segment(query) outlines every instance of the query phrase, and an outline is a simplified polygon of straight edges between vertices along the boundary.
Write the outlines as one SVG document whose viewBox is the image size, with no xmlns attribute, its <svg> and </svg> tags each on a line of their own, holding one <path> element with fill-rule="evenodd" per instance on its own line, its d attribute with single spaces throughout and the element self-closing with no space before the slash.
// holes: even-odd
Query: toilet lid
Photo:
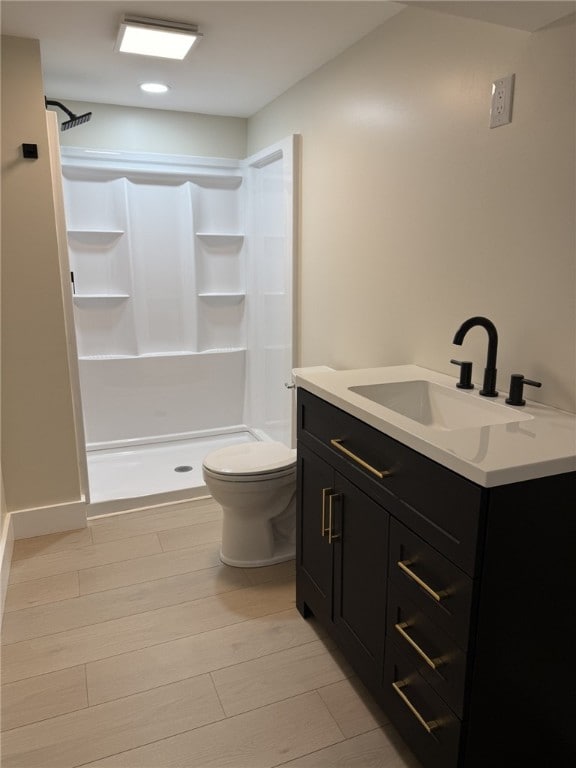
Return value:
<svg viewBox="0 0 576 768">
<path fill-rule="evenodd" d="M 226 447 L 212 452 L 205 458 L 203 463 L 205 468 L 213 472 L 228 475 L 240 475 L 269 473 L 296 465 L 296 451 L 288 448 L 280 442 L 264 442 L 246 443 Z"/>
</svg>

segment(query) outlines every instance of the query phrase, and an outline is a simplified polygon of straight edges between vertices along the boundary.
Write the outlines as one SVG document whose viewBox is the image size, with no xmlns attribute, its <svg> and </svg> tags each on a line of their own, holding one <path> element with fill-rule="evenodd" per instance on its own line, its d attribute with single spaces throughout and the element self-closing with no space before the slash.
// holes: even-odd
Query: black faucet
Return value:
<svg viewBox="0 0 576 768">
<path fill-rule="evenodd" d="M 511 376 L 509 397 L 504 401 L 508 404 L 516 406 L 523 406 L 527 403 L 523 398 L 523 386 L 528 385 L 540 388 L 542 386 L 541 382 L 537 382 L 532 380 L 526 379 L 523 374 L 512 374 Z"/>
<path fill-rule="evenodd" d="M 495 388 L 497 372 L 496 365 L 498 338 L 497 330 L 493 323 L 486 317 L 476 316 L 464 321 L 456 333 L 453 340 L 453 344 L 462 345 L 465 336 L 470 329 L 476 326 L 480 326 L 486 329 L 488 336 L 488 347 L 486 367 L 484 373 L 483 387 L 480 391 L 480 395 L 491 397 L 497 397 L 498 393 Z"/>
</svg>

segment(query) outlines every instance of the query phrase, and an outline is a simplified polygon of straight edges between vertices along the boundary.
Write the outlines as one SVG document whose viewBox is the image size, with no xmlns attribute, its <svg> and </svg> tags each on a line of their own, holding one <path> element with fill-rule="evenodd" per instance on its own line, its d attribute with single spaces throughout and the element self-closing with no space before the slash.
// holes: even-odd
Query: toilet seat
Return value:
<svg viewBox="0 0 576 768">
<path fill-rule="evenodd" d="M 250 484 L 255 485 L 260 484 L 264 485 L 278 479 L 296 475 L 296 466 L 275 472 L 265 472 L 242 475 L 227 474 L 214 472 L 203 466 L 203 470 L 204 478 L 210 478 L 224 483 L 235 484 L 237 487 L 244 484 Z"/>
<path fill-rule="evenodd" d="M 296 451 L 288 448 L 281 443 L 273 441 L 249 443 L 231 446 L 216 450 L 208 455 L 203 462 L 203 469 L 209 474 L 222 480 L 228 479 L 235 482 L 266 480 L 291 474 L 295 471 L 296 461 Z"/>
</svg>

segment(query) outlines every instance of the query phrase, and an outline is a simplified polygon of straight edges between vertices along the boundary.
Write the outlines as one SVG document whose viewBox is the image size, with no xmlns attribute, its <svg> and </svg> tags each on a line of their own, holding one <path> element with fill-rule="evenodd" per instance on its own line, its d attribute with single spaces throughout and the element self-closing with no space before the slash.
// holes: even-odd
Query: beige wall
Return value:
<svg viewBox="0 0 576 768">
<path fill-rule="evenodd" d="M 61 290 L 39 47 L 38 41 L 3 36 L 2 41 L 2 448 L 2 467 L 7 507 L 10 511 L 79 500 L 80 495 Z M 22 142 L 38 144 L 39 160 L 22 159 Z"/>
<path fill-rule="evenodd" d="M 5 497 L 3 478 L 1 471 L 0 472 L 0 536 L 2 535 L 5 519 L 6 519 L 7 509 Z"/>
<path fill-rule="evenodd" d="M 7 509 L 5 497 L 4 485 L 2 469 L 2 410 L 1 406 L 2 398 L 2 378 L 1 374 L 2 370 L 2 356 L 1 352 L 2 346 L 2 340 L 1 311 L 0 314 L 0 539 L 2 536 L 7 513 Z M 2 283 L 1 274 L 2 270 L 0 268 L 0 297 L 1 295 L 1 287 Z M 1 265 L 1 251 L 0 253 L 0 267 Z"/>
<path fill-rule="evenodd" d="M 70 101 L 65 98 L 54 97 L 77 115 L 92 111 L 92 117 L 89 122 L 60 133 L 62 146 L 74 146 L 101 149 L 123 149 L 133 151 L 194 155 L 208 157 L 243 158 L 246 153 L 246 134 L 247 122 L 246 118 L 225 117 L 161 110 L 126 107 L 104 104 Z M 68 118 L 65 113 L 56 109 L 60 123 Z"/>
<path fill-rule="evenodd" d="M 576 410 L 575 182 L 574 17 L 534 34 L 410 7 L 267 106 L 248 121 L 248 153 L 295 131 L 303 135 L 300 289 L 300 364 L 348 368 L 412 362 L 457 376 L 450 357 L 474 360 L 474 381 L 481 381 L 486 352 L 486 334 L 481 328 L 471 331 L 460 349 L 450 343 L 461 321 L 476 314 L 490 317 L 500 332 L 498 388 L 507 390 L 511 371 L 544 382 L 541 390 L 530 389 L 527 396 L 572 411 Z M 517 73 L 513 123 L 497 129 L 488 129 L 491 81 L 512 72 Z"/>
</svg>

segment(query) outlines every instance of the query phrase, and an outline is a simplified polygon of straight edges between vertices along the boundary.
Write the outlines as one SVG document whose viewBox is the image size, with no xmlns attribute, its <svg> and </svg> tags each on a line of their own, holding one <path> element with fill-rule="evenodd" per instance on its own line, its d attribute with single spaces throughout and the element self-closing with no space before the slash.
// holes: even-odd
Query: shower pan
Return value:
<svg viewBox="0 0 576 768">
<path fill-rule="evenodd" d="M 217 447 L 243 441 L 272 439 L 292 444 L 292 401 L 288 383 L 293 365 L 293 233 L 295 140 L 294 136 L 245 160 L 220 159 L 62 148 L 62 167 L 72 294 L 89 480 L 88 516 L 198 496 L 205 492 L 201 471 L 202 458 Z"/>
</svg>

